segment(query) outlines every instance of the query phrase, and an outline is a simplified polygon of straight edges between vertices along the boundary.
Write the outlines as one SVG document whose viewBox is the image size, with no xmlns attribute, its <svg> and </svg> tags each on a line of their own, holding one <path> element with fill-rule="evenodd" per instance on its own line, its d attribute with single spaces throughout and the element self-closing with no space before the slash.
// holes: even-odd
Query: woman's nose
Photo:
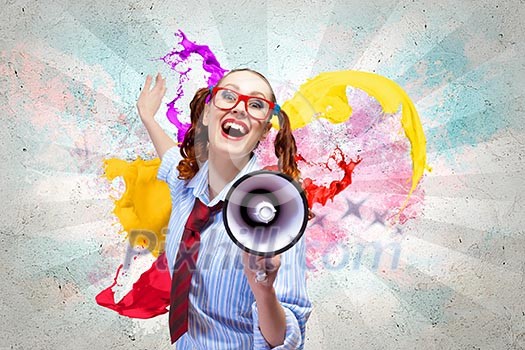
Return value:
<svg viewBox="0 0 525 350">
<path fill-rule="evenodd" d="M 245 101 L 239 101 L 239 102 L 232 110 L 232 112 L 236 113 L 238 115 L 245 117 L 247 117 L 246 106 Z"/>
</svg>

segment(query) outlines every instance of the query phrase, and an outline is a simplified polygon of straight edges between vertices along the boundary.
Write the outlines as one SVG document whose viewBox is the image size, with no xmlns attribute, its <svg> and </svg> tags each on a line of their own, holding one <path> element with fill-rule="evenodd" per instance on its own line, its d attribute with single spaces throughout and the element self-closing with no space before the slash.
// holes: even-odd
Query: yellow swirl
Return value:
<svg viewBox="0 0 525 350">
<path fill-rule="evenodd" d="M 402 117 L 401 121 L 405 134 L 411 145 L 412 171 L 411 188 L 402 209 L 406 206 L 409 197 L 415 189 L 423 174 L 425 168 L 431 170 L 426 163 L 426 140 L 420 120 L 414 104 L 403 89 L 395 82 L 382 76 L 372 73 L 348 70 L 342 71 L 324 72 L 302 84 L 294 96 L 283 104 L 282 108 L 290 117 L 292 129 L 300 128 L 308 124 L 315 118 L 323 118 L 333 123 L 346 122 L 353 112 L 347 100 L 346 89 L 348 85 L 362 90 L 377 99 L 385 113 L 396 113 L 400 105 L 402 106 Z M 274 120 L 274 127 L 278 127 Z"/>
</svg>

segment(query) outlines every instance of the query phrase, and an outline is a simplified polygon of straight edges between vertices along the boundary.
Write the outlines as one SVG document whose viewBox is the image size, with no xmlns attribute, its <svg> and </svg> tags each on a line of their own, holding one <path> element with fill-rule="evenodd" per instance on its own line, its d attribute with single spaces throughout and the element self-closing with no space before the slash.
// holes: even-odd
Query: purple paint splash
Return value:
<svg viewBox="0 0 525 350">
<path fill-rule="evenodd" d="M 168 103 L 168 109 L 166 114 L 169 121 L 176 126 L 178 130 L 177 137 L 178 142 L 182 142 L 187 131 L 192 124 L 186 123 L 182 123 L 179 118 L 181 112 L 174 104 L 184 96 L 183 83 L 189 79 L 187 75 L 191 70 L 191 68 L 184 70 L 179 70 L 178 67 L 181 63 L 189 61 L 192 54 L 196 54 L 202 57 L 202 67 L 204 71 L 210 73 L 207 82 L 209 87 L 215 85 L 223 76 L 227 70 L 222 68 L 216 57 L 207 45 L 199 45 L 187 39 L 186 35 L 180 30 L 174 34 L 182 39 L 179 43 L 184 48 L 180 51 L 172 51 L 159 59 L 171 66 L 171 69 L 179 74 L 179 80 L 176 95 L 174 99 Z"/>
</svg>

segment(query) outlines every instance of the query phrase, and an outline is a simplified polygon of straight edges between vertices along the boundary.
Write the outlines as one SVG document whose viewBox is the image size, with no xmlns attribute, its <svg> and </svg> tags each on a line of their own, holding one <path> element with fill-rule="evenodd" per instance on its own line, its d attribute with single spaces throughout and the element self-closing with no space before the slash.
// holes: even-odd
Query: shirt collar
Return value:
<svg viewBox="0 0 525 350">
<path fill-rule="evenodd" d="M 249 173 L 259 169 L 258 160 L 257 156 L 254 154 L 247 163 L 235 177 L 233 180 L 226 184 L 219 194 L 209 203 L 208 180 L 208 159 L 204 162 L 197 173 L 188 183 L 186 187 L 188 188 L 192 188 L 193 195 L 209 206 L 213 206 L 220 201 L 224 201 L 225 198 L 232 185 L 241 177 Z"/>
</svg>

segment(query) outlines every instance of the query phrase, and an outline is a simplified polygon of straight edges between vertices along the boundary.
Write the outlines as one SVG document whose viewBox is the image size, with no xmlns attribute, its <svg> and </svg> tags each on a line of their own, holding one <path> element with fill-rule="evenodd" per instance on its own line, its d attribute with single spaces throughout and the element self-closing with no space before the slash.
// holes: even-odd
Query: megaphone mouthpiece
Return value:
<svg viewBox="0 0 525 350">
<path fill-rule="evenodd" d="M 252 220 L 258 222 L 267 224 L 275 218 L 276 210 L 274 206 L 269 202 L 264 200 L 257 203 L 254 209 L 248 209 L 248 214 Z"/>
<path fill-rule="evenodd" d="M 300 185 L 287 175 L 277 172 L 262 170 L 245 175 L 234 183 L 226 197 L 223 209 L 223 217 L 227 233 L 234 242 L 242 249 L 253 254 L 267 257 L 281 253 L 289 249 L 297 242 L 304 232 L 308 218 L 307 200 L 303 190 Z"/>
</svg>

